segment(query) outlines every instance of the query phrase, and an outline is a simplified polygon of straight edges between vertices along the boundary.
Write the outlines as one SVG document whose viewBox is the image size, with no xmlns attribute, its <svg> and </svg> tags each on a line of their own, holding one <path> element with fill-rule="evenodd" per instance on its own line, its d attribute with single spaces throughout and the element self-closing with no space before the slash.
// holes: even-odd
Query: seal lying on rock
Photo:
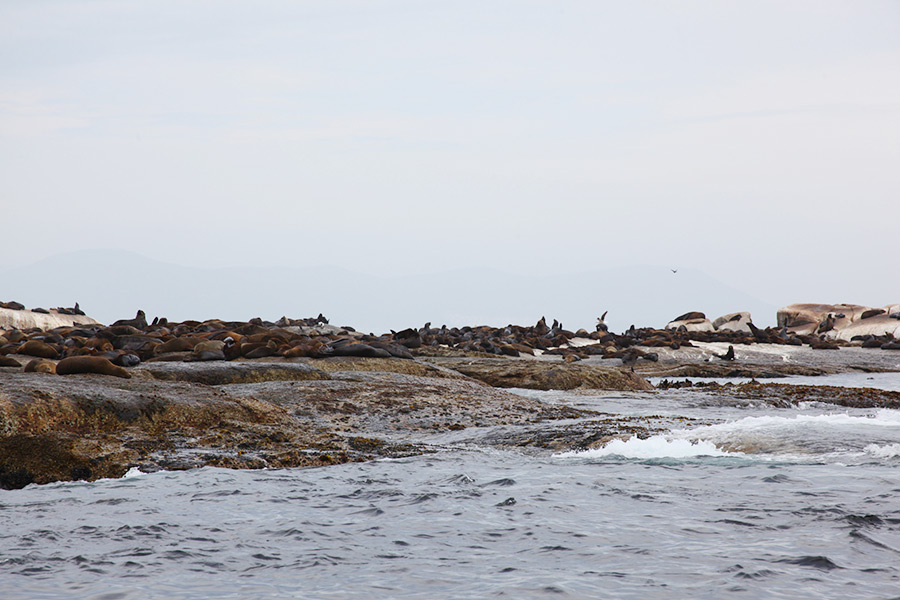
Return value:
<svg viewBox="0 0 900 600">
<path fill-rule="evenodd" d="M 39 340 L 29 340 L 20 346 L 17 352 L 21 354 L 48 359 L 55 359 L 59 357 L 60 353 L 58 349 Z"/>
<path fill-rule="evenodd" d="M 334 356 L 342 356 L 380 358 L 389 358 L 392 356 L 388 350 L 371 346 L 367 344 L 346 339 L 340 339 L 331 344 Z"/>
<path fill-rule="evenodd" d="M 665 326 L 665 330 L 677 330 L 682 328 L 689 332 L 715 331 L 715 327 L 706 317 L 704 313 L 695 311 L 683 314 L 677 317 Z"/>
<path fill-rule="evenodd" d="M 62 359 L 56 366 L 56 373 L 60 375 L 81 374 L 87 373 L 109 375 L 124 378 L 131 378 L 131 374 L 124 368 L 113 364 L 108 359 L 96 356 L 75 356 Z"/>
<path fill-rule="evenodd" d="M 47 373 L 51 374 L 56 373 L 56 366 L 52 361 L 38 358 L 33 360 L 26 364 L 23 372 Z"/>
</svg>

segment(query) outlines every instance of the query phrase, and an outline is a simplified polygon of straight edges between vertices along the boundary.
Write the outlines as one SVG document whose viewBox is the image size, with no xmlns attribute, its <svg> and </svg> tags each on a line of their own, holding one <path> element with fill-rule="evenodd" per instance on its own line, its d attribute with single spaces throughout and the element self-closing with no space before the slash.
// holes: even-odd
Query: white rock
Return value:
<svg viewBox="0 0 900 600">
<path fill-rule="evenodd" d="M 789 331 L 803 335 L 815 333 L 819 325 L 830 313 L 834 321 L 834 329 L 843 329 L 859 319 L 862 314 L 871 308 L 866 306 L 847 304 L 824 304 L 803 303 L 789 305 L 778 310 L 777 315 L 778 327 L 787 326 Z"/>
<path fill-rule="evenodd" d="M 712 324 L 716 330 L 729 331 L 741 331 L 749 333 L 750 329 L 748 325 L 752 320 L 749 312 L 738 312 L 724 315 L 714 320 Z"/>
<path fill-rule="evenodd" d="M 709 319 L 692 319 L 677 321 L 672 321 L 665 326 L 666 330 L 677 329 L 682 326 L 683 326 L 690 332 L 714 331 L 715 329 Z"/>
<path fill-rule="evenodd" d="M 50 310 L 49 314 L 37 313 L 30 310 L 17 310 L 0 308 L 0 329 L 18 329 L 22 330 L 36 328 L 47 330 L 59 327 L 69 327 L 75 325 L 95 325 L 100 323 L 89 317 L 82 315 L 66 315 Z"/>
<path fill-rule="evenodd" d="M 831 339 L 838 339 L 848 341 L 857 336 L 875 335 L 873 336 L 891 335 L 896 338 L 900 337 L 900 320 L 890 318 L 885 314 L 884 314 L 856 321 L 845 327 L 831 331 L 826 334 L 826 338 Z"/>
</svg>

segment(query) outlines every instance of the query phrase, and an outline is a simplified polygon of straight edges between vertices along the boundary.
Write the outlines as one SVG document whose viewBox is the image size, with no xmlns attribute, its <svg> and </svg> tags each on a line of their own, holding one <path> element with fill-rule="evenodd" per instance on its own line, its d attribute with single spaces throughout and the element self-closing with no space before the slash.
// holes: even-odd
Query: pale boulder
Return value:
<svg viewBox="0 0 900 600">
<path fill-rule="evenodd" d="M 716 319 L 711 323 L 716 330 L 725 331 L 741 331 L 749 333 L 750 329 L 748 325 L 752 320 L 749 312 L 740 312 L 724 315 Z"/>
<path fill-rule="evenodd" d="M 710 321 L 705 318 L 694 318 L 696 319 L 676 320 L 666 324 L 665 329 L 670 330 L 677 329 L 683 325 L 688 332 L 699 332 L 714 331 L 715 329 Z"/>
<path fill-rule="evenodd" d="M 98 322 L 84 315 L 69 315 L 58 313 L 51 309 L 48 314 L 41 313 L 28 310 L 17 310 L 0 308 L 0 329 L 18 329 L 23 330 L 37 328 L 48 330 L 58 327 L 70 327 L 74 325 L 98 325 Z"/>
<path fill-rule="evenodd" d="M 900 340 L 900 320 L 891 318 L 886 313 L 872 317 L 856 321 L 845 327 L 833 330 L 826 334 L 826 338 L 849 341 L 856 336 L 865 336 L 870 335 L 877 336 L 890 335 Z"/>
<path fill-rule="evenodd" d="M 862 305 L 844 304 L 825 304 L 801 303 L 787 306 L 778 310 L 777 315 L 778 327 L 787 327 L 790 332 L 804 335 L 815 333 L 821 323 L 825 321 L 831 314 L 834 329 L 843 329 L 860 318 L 862 314 L 871 308 Z"/>
</svg>

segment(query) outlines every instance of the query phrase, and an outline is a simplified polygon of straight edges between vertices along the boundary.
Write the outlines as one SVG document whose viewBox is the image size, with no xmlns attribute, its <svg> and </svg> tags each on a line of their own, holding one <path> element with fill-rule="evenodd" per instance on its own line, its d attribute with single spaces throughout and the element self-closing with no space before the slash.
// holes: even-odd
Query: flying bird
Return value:
<svg viewBox="0 0 900 600">
<path fill-rule="evenodd" d="M 673 272 L 671 273 L 676 273 L 679 271 L 676 269 L 669 269 Z"/>
</svg>

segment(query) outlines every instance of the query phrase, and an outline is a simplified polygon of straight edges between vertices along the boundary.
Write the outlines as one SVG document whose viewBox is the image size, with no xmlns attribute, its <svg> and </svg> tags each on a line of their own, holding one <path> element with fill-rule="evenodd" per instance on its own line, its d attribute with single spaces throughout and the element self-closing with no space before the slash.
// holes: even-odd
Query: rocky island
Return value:
<svg viewBox="0 0 900 600">
<path fill-rule="evenodd" d="M 609 332 L 601 317 L 593 329 L 572 331 L 542 318 L 533 326 L 438 328 L 430 325 L 376 336 L 332 325 L 324 317 L 240 322 L 147 320 L 143 312 L 105 327 L 76 308 L 29 312 L 15 303 L 0 303 L 0 488 L 15 489 L 32 483 L 120 477 L 133 467 L 143 471 L 188 469 L 207 465 L 234 468 L 272 468 L 322 465 L 439 451 L 448 444 L 466 443 L 468 431 L 491 432 L 478 439 L 500 446 L 558 450 L 586 448 L 623 436 L 650 435 L 671 425 L 651 419 L 636 421 L 528 397 L 516 390 L 575 390 L 591 393 L 648 393 L 673 386 L 669 378 L 741 377 L 758 379 L 843 372 L 899 371 L 900 306 L 877 309 L 847 305 L 796 305 L 779 310 L 779 328 L 758 329 L 746 313 L 733 313 L 710 322 L 701 312 L 681 315 L 662 329 L 632 327 L 621 335 Z M 900 407 L 900 393 L 878 390 L 836 394 L 822 387 L 754 383 L 728 393 L 778 404 L 812 399 L 854 406 Z M 716 394 L 716 386 L 699 384 L 697 388 Z M 655 388 L 647 378 L 665 378 Z"/>
</svg>

